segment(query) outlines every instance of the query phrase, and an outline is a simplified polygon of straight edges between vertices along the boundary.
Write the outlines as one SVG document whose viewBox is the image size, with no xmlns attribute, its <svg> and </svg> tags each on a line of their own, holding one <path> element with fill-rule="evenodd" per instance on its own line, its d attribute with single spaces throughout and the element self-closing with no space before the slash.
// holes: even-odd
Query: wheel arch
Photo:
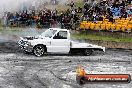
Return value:
<svg viewBox="0 0 132 88">
<path fill-rule="evenodd" d="M 46 45 L 42 44 L 38 44 L 34 46 L 33 49 L 37 46 L 43 46 L 44 47 L 46 51 L 44 52 L 47 52 L 47 48 Z"/>
</svg>

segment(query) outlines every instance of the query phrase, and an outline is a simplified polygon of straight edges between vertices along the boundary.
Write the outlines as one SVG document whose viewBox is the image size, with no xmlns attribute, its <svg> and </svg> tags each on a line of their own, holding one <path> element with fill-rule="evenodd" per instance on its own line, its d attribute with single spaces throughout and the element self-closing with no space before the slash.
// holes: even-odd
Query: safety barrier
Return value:
<svg viewBox="0 0 132 88">
<path fill-rule="evenodd" d="M 116 31 L 131 32 L 132 30 L 132 18 L 123 18 L 119 19 L 119 18 L 114 21 L 116 22 L 111 23 L 113 22 L 109 22 L 109 20 L 105 18 L 103 21 L 92 22 L 90 21 L 83 21 L 80 23 L 80 27 L 79 27 L 81 31 L 81 29 L 88 30 L 102 30 L 113 31 L 111 32 Z"/>
</svg>

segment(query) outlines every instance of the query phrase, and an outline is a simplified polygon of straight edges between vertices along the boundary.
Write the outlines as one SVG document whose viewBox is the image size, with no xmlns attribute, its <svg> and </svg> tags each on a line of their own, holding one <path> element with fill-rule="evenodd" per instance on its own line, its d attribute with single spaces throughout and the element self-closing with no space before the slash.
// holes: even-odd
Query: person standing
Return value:
<svg viewBox="0 0 132 88">
<path fill-rule="evenodd" d="M 7 15 L 6 13 L 3 17 L 3 26 L 6 27 L 7 27 Z"/>
</svg>

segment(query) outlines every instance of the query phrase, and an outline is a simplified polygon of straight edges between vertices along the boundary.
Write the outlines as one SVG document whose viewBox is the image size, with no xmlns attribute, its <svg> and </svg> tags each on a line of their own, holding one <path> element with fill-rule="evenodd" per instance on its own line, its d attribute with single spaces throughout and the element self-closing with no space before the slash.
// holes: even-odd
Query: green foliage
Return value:
<svg viewBox="0 0 132 88">
<path fill-rule="evenodd" d="M 83 8 L 84 4 L 83 0 L 82 2 L 80 1 L 81 2 L 77 2 L 74 4 L 78 7 L 79 7 Z"/>
<path fill-rule="evenodd" d="M 82 39 L 96 40 L 107 41 L 120 42 L 132 42 L 132 38 L 117 38 L 110 36 L 102 36 L 96 35 L 92 34 L 94 35 L 90 34 L 92 35 L 80 34 L 73 34 L 72 36 L 73 38 Z"/>
</svg>

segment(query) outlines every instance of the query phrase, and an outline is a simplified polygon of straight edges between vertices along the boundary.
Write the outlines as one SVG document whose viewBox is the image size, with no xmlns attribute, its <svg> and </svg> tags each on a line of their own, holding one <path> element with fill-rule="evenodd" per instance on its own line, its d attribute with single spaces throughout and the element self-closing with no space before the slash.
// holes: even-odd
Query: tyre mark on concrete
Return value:
<svg viewBox="0 0 132 88">
<path fill-rule="evenodd" d="M 43 87 L 48 88 L 48 85 L 40 80 L 40 78 L 36 75 L 38 74 L 34 74 L 33 78 L 34 77 L 33 79 L 38 81 L 38 83 L 40 83 Z"/>
<path fill-rule="evenodd" d="M 82 87 L 78 85 L 78 84 L 73 81 L 68 80 L 60 77 L 56 75 L 55 75 L 53 71 L 49 70 L 49 71 L 53 76 L 67 84 L 75 88 L 82 88 Z"/>
</svg>

